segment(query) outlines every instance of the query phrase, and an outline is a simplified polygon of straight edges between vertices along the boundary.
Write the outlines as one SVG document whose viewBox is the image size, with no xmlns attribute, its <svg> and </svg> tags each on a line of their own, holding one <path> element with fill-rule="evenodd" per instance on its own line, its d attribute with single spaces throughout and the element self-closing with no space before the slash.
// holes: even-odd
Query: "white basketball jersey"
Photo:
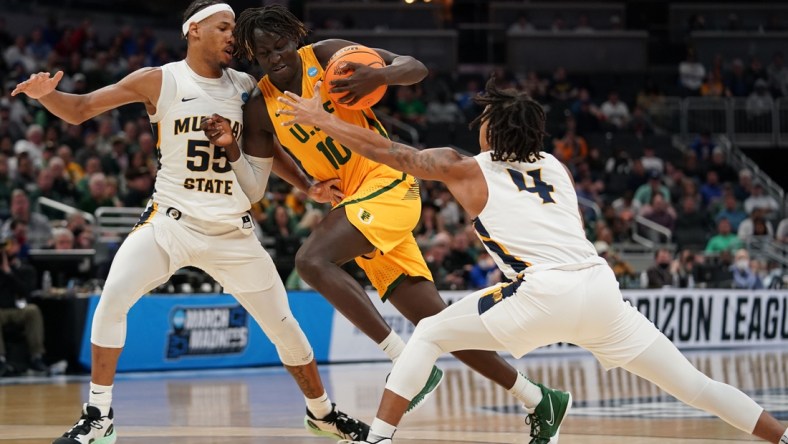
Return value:
<svg viewBox="0 0 788 444">
<path fill-rule="evenodd" d="M 579 212 L 576 193 L 570 178 L 561 163 L 548 153 L 540 153 L 544 157 L 534 163 L 497 161 L 491 160 L 491 152 L 487 151 L 475 156 L 487 183 L 488 189 L 488 200 L 483 210 L 473 222 L 477 234 L 503 273 L 512 280 L 521 272 L 528 273 L 546 269 L 583 267 L 589 265 L 606 263 L 604 259 L 598 256 L 592 244 L 586 238 Z"/>
<path fill-rule="evenodd" d="M 187 215 L 200 219 L 241 225 L 240 219 L 250 207 L 250 203 L 237 181 L 224 149 L 211 144 L 200 128 L 201 118 L 216 113 L 230 120 L 233 134 L 240 143 L 242 131 L 242 106 L 256 86 L 250 76 L 231 69 L 225 69 L 220 79 L 203 78 L 192 71 L 184 60 L 162 66 L 162 87 L 156 114 L 150 117 L 157 144 L 160 168 L 157 175 L 153 199 L 162 211 L 172 206 Z"/>
</svg>

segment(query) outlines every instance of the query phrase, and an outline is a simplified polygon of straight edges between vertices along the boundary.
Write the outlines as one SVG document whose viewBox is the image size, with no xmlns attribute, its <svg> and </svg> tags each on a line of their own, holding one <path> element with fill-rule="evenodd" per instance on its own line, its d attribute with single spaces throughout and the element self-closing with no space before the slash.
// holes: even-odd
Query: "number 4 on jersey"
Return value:
<svg viewBox="0 0 788 444">
<path fill-rule="evenodd" d="M 534 185 L 531 187 L 527 186 L 524 175 L 519 171 L 511 169 L 507 169 L 513 181 L 519 190 L 537 194 L 542 199 L 542 203 L 556 203 L 550 194 L 555 190 L 553 186 L 541 180 L 541 169 L 537 169 L 525 172 L 526 174 L 532 178 Z"/>
</svg>

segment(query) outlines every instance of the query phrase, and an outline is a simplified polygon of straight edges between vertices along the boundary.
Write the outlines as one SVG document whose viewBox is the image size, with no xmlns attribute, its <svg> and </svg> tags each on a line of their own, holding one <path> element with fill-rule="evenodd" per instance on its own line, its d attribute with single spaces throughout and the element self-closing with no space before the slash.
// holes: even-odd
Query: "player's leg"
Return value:
<svg viewBox="0 0 788 444">
<path fill-rule="evenodd" d="M 740 390 L 730 385 L 713 380 L 695 368 L 666 336 L 660 334 L 656 341 L 638 356 L 622 368 L 654 383 L 676 398 L 696 408 L 712 413 L 737 428 L 773 443 L 788 443 L 787 428 Z"/>
<path fill-rule="evenodd" d="M 374 252 L 375 248 L 359 230 L 349 222 L 343 208 L 339 208 L 331 211 L 315 228 L 298 251 L 295 262 L 299 275 L 334 306 L 346 318 L 375 342 L 381 344 L 393 332 L 372 304 L 367 294 L 358 282 L 339 266 L 357 257 Z"/>
<path fill-rule="evenodd" d="M 372 263 L 365 266 L 365 270 L 381 292 L 386 291 L 390 302 L 409 320 L 416 326 L 421 319 L 437 314 L 448 306 L 441 297 L 432 281 L 428 279 L 430 273 L 415 241 L 412 235 L 408 235 L 400 244 L 384 256 L 376 257 Z M 506 389 L 529 409 L 537 407 L 542 398 L 542 394 L 539 386 L 533 383 L 517 371 L 496 353 L 485 351 L 463 350 L 452 353 L 459 359 L 474 370 L 497 383 Z M 395 286 L 382 289 L 385 281 L 377 282 L 382 279 L 378 275 L 386 273 L 379 270 L 401 270 L 406 277 Z M 421 393 L 412 400 L 416 402 L 422 402 Z M 412 405 L 410 410 L 416 407 Z"/>
<path fill-rule="evenodd" d="M 135 231 L 123 242 L 114 259 L 93 318 L 91 337 L 91 385 L 88 403 L 83 406 L 82 416 L 74 426 L 60 438 L 56 439 L 54 444 L 110 444 L 115 442 L 116 436 L 113 424 L 113 412 L 111 408 L 113 382 L 117 366 L 117 362 L 125 342 L 126 332 L 126 319 L 128 311 L 142 295 L 166 281 L 171 276 L 169 256 L 155 241 L 153 225 L 146 225 Z"/>
<path fill-rule="evenodd" d="M 211 275 L 233 294 L 255 320 L 275 346 L 280 359 L 303 393 L 307 406 L 307 415 L 304 421 L 305 427 L 314 434 L 339 439 L 360 439 L 368 434 L 368 426 L 338 410 L 331 401 L 322 383 L 312 349 L 302 329 L 290 310 L 286 291 L 270 257 L 252 234 L 244 234 L 237 230 L 214 241 L 220 248 L 221 254 L 212 251 L 197 260 L 196 264 Z"/>
<path fill-rule="evenodd" d="M 670 340 L 657 330 L 655 326 L 636 309 L 623 301 L 614 276 L 609 267 L 593 267 L 578 274 L 585 283 L 589 296 L 580 304 L 579 319 L 571 321 L 576 323 L 578 337 L 567 337 L 567 340 L 590 350 L 608 368 L 619 366 L 654 383 L 670 394 L 683 402 L 716 415 L 735 427 L 774 443 L 779 442 L 787 429 L 741 391 L 729 385 L 713 380 L 695 368 L 680 352 Z"/>
</svg>

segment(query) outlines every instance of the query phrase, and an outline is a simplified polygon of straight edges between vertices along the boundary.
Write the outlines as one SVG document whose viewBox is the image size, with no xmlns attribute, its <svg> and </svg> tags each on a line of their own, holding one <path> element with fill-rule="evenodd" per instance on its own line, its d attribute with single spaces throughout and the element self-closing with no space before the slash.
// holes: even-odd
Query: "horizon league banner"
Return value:
<svg viewBox="0 0 788 444">
<path fill-rule="evenodd" d="M 714 348 L 741 348 L 755 345 L 788 344 L 788 290 L 768 290 L 658 289 L 654 290 L 627 290 L 622 292 L 625 299 L 638 309 L 681 349 Z M 329 352 L 329 362 L 375 360 L 387 360 L 386 356 L 373 341 L 353 326 L 340 313 L 335 312 Z M 374 304 L 388 324 L 407 342 L 415 327 L 408 321 L 389 303 L 382 304 L 376 292 L 368 292 Z M 583 350 L 571 344 L 559 343 L 533 350 L 529 355 L 556 353 L 578 352 Z M 449 304 L 471 293 L 470 291 L 443 291 L 440 296 Z"/>
</svg>

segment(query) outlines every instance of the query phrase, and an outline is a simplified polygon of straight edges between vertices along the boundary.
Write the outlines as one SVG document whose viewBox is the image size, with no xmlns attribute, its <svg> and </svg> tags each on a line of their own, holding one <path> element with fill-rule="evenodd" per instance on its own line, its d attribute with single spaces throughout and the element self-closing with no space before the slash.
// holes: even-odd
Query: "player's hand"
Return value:
<svg viewBox="0 0 788 444">
<path fill-rule="evenodd" d="M 332 205 L 336 205 L 344 199 L 344 194 L 337 186 L 340 181 L 338 178 L 334 178 L 311 185 L 307 193 L 309 198 L 317 202 L 322 203 L 330 202 Z"/>
<path fill-rule="evenodd" d="M 285 126 L 289 126 L 296 123 L 314 126 L 319 126 L 319 121 L 326 117 L 328 113 L 323 110 L 322 102 L 320 92 L 322 81 L 319 81 L 315 84 L 313 97 L 308 100 L 289 91 L 284 92 L 285 96 L 281 96 L 277 99 L 283 107 L 277 111 L 283 115 L 291 116 L 294 118 L 281 124 Z"/>
<path fill-rule="evenodd" d="M 335 93 L 348 92 L 338 100 L 338 103 L 351 106 L 357 103 L 361 99 L 379 87 L 386 84 L 383 73 L 380 69 L 372 68 L 363 64 L 354 62 L 345 62 L 339 67 L 340 73 L 344 74 L 348 72 L 352 72 L 352 74 L 346 78 L 334 80 L 328 85 L 331 93 Z"/>
<path fill-rule="evenodd" d="M 63 71 L 59 71 L 51 78 L 49 72 L 42 72 L 31 74 L 30 78 L 23 82 L 19 83 L 11 93 L 12 96 L 16 96 L 17 94 L 24 93 L 33 99 L 38 99 L 49 94 L 54 91 L 59 82 L 63 77 Z"/>
<path fill-rule="evenodd" d="M 209 117 L 204 117 L 201 121 L 201 128 L 210 142 L 216 146 L 227 147 L 233 144 L 235 140 L 232 133 L 229 120 L 217 114 L 213 114 Z"/>
</svg>

